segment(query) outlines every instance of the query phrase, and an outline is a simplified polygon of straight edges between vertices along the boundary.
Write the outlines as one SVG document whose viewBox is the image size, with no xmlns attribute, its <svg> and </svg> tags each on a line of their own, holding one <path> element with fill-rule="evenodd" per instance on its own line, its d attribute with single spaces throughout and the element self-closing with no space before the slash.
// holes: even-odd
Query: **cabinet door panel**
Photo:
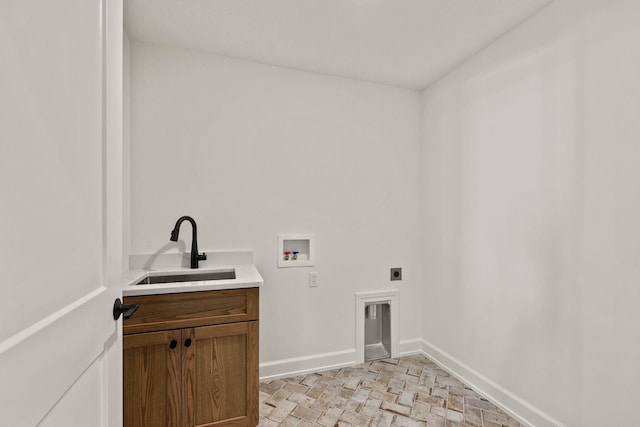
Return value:
<svg viewBox="0 0 640 427">
<path fill-rule="evenodd" d="M 124 359 L 123 364 L 124 386 L 124 427 L 179 427 L 181 411 L 181 366 L 180 362 L 181 350 L 181 331 L 177 330 L 128 335 L 123 336 Z M 172 349 L 170 343 L 175 340 L 177 345 Z"/>
<path fill-rule="evenodd" d="M 183 349 L 184 394 L 186 426 L 197 426 L 201 427 L 220 425 L 255 426 L 257 422 L 257 402 L 258 396 L 257 385 L 257 322 L 244 322 L 231 324 L 199 327 L 188 330 L 188 338 L 192 340 L 192 345 Z M 183 334 L 184 339 L 187 330 Z"/>
</svg>

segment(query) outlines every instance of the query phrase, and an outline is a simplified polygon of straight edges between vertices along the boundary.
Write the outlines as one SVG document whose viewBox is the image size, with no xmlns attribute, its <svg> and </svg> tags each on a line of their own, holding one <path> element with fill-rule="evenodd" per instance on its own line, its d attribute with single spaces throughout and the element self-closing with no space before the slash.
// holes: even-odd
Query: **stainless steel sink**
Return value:
<svg viewBox="0 0 640 427">
<path fill-rule="evenodd" d="M 149 276 L 136 283 L 136 285 L 144 285 L 164 283 L 184 282 L 205 281 L 236 279 L 235 269 L 231 269 L 229 270 L 223 270 L 195 273 L 159 275 L 155 275 Z"/>
</svg>

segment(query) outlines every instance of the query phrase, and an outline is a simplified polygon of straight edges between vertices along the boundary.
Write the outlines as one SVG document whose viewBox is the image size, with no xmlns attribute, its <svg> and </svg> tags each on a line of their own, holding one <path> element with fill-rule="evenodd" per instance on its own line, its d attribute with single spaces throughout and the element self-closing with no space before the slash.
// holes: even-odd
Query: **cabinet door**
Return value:
<svg viewBox="0 0 640 427">
<path fill-rule="evenodd" d="M 222 426 L 256 426 L 258 422 L 258 321 L 236 323 L 183 329 L 183 381 L 184 425 L 189 427 Z"/>
<path fill-rule="evenodd" d="M 126 335 L 123 337 L 124 427 L 179 427 L 181 423 L 180 419 L 181 397 L 181 330 Z"/>
</svg>

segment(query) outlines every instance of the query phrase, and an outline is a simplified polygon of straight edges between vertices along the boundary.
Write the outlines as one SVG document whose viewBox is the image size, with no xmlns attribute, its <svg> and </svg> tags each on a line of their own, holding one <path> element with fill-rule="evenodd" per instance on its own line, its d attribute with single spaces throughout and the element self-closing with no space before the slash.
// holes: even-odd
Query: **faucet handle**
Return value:
<svg viewBox="0 0 640 427">
<path fill-rule="evenodd" d="M 206 253 L 203 252 L 202 254 L 197 254 L 197 258 L 199 261 L 203 260 L 207 260 L 207 256 Z"/>
</svg>

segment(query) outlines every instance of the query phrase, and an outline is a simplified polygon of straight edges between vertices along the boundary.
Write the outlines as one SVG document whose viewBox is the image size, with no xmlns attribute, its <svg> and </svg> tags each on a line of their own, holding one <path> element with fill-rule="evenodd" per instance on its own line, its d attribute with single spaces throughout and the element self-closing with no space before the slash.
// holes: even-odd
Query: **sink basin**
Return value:
<svg viewBox="0 0 640 427">
<path fill-rule="evenodd" d="M 187 282 L 206 281 L 236 279 L 235 270 L 234 268 L 229 270 L 222 270 L 199 273 L 195 273 L 159 275 L 155 275 L 149 276 L 136 283 L 136 285 L 144 285 L 166 283 Z"/>
</svg>

